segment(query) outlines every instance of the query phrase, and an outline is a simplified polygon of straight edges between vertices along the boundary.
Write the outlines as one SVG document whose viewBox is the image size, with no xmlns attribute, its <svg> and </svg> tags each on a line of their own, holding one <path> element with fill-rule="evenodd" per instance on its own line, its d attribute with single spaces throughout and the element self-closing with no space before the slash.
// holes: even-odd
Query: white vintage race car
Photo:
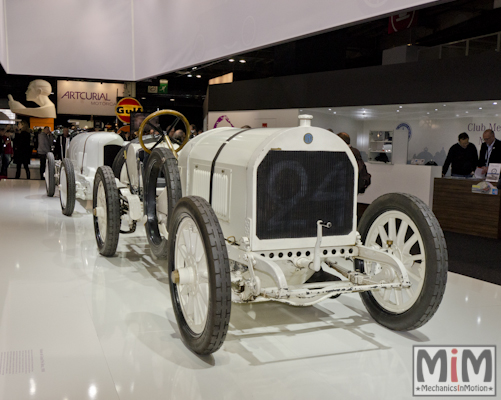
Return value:
<svg viewBox="0 0 501 400">
<path fill-rule="evenodd" d="M 46 191 L 49 198 L 54 195 L 56 187 L 59 189 L 62 212 L 64 215 L 71 216 L 74 210 L 76 198 L 83 200 L 92 200 L 92 194 L 94 177 L 98 168 L 103 165 L 107 165 L 111 166 L 117 154 L 122 147 L 124 142 L 122 137 L 112 132 L 94 132 L 90 133 L 81 133 L 72 138 L 66 154 L 66 158 L 62 160 L 55 160 L 53 152 L 47 154 L 45 174 Z"/>
<path fill-rule="evenodd" d="M 155 148 L 146 160 L 141 148 L 129 149 L 120 171 L 105 166 L 98 169 L 94 185 L 94 217 L 97 243 L 101 253 L 109 255 L 115 252 L 121 218 L 129 213 L 137 195 L 144 206 L 147 236 L 154 255 L 167 257 L 172 301 L 183 342 L 196 353 L 209 354 L 221 348 L 228 329 L 232 301 L 242 303 L 273 300 L 297 306 L 308 306 L 342 293 L 359 292 L 370 315 L 380 324 L 395 330 L 417 329 L 431 319 L 443 298 L 447 275 L 447 249 L 441 228 L 431 210 L 417 197 L 399 193 L 387 194 L 374 201 L 366 210 L 357 226 L 357 164 L 350 148 L 337 136 L 326 130 L 310 126 L 310 116 L 300 116 L 300 127 L 251 129 L 221 128 L 208 131 L 188 142 L 181 150 L 175 151 L 168 145 Z M 151 118 L 171 111 L 160 111 L 149 116 L 142 126 Z"/>
</svg>

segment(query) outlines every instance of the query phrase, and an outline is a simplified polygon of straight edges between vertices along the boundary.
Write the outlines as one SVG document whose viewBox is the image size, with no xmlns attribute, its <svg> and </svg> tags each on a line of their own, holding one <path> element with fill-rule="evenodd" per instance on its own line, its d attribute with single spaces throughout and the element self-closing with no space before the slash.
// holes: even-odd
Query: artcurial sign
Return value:
<svg viewBox="0 0 501 400">
<path fill-rule="evenodd" d="M 107 115 L 111 116 L 115 115 L 115 109 L 117 102 L 117 97 L 123 97 L 124 85 L 117 83 L 83 82 L 77 81 L 69 81 L 59 80 L 57 83 L 57 110 L 58 114 L 102 115 Z"/>
</svg>

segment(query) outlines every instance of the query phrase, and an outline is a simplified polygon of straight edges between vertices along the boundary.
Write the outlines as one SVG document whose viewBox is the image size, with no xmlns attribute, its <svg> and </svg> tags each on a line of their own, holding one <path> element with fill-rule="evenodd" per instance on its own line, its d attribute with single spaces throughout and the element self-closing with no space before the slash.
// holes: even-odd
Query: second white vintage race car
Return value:
<svg viewBox="0 0 501 400">
<path fill-rule="evenodd" d="M 117 154 L 123 146 L 124 141 L 122 137 L 113 132 L 93 132 L 77 134 L 71 141 L 64 160 L 55 160 L 53 152 L 47 154 L 45 174 L 46 191 L 48 196 L 52 197 L 55 193 L 55 188 L 59 189 L 61 208 L 64 215 L 71 216 L 74 210 L 76 199 L 87 200 L 92 200 L 92 194 L 94 178 L 97 170 L 100 166 L 107 165 L 111 166 Z"/>
</svg>

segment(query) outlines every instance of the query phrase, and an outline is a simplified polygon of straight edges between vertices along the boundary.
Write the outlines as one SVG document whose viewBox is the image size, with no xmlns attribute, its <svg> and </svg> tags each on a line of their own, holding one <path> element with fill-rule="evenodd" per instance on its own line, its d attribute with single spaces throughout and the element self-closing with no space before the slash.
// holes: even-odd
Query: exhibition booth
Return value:
<svg viewBox="0 0 501 400">
<path fill-rule="evenodd" d="M 176 400 L 341 399 L 408 399 L 421 396 L 463 395 L 499 396 L 501 281 L 460 272 L 454 263 L 463 248 L 466 269 L 499 264 L 496 254 L 501 236 L 501 196 L 471 189 L 479 180 L 442 177 L 442 164 L 462 131 L 479 150 L 485 128 L 501 135 L 501 100 L 498 82 L 501 53 L 493 52 L 464 58 L 347 69 L 236 82 L 209 86 L 204 106 L 204 133 L 196 135 L 185 115 L 175 110 L 143 110 L 130 82 L 154 79 L 169 71 L 183 77 L 203 65 L 239 53 L 384 16 L 391 27 L 407 17 L 410 28 L 416 10 L 441 0 L 385 0 L 301 1 L 147 2 L 114 0 L 80 3 L 5 0 L 0 8 L 0 61 L 7 74 L 58 75 L 57 85 L 36 95 L 8 97 L 10 109 L 25 117 L 57 119 L 82 124 L 97 131 L 79 133 L 60 142 L 61 160 L 54 156 L 51 139 L 41 161 L 46 175 L 33 162 L 31 179 L 0 179 L 0 399 Z M 137 139 L 103 131 L 92 116 L 114 117 L 140 132 Z M 358 157 L 338 134 L 347 132 L 371 174 L 371 186 L 358 195 Z M 449 232 L 467 233 L 479 241 L 450 240 Z M 118 79 L 126 83 L 104 83 L 100 79 Z M 56 104 L 46 100 L 55 93 Z"/>
<path fill-rule="evenodd" d="M 347 132 L 351 138 L 351 145 L 359 150 L 372 177 L 372 183 L 366 191 L 358 196 L 359 203 L 369 204 L 382 194 L 394 192 L 402 192 L 414 194 L 428 205 L 433 207 L 434 180 L 441 177 L 443 165 L 450 147 L 457 142 L 459 133 L 466 132 L 469 136 L 469 140 L 480 150 L 483 130 L 491 128 L 501 133 L 501 102 L 493 101 L 438 103 L 350 107 L 335 107 L 265 110 L 223 111 L 211 111 L 208 115 L 208 126 L 242 126 L 261 127 L 296 126 L 298 114 L 309 114 L 313 116 L 312 125 L 326 129 L 332 129 L 334 133 Z M 386 159 L 379 161 L 375 159 L 381 154 L 386 154 Z M 450 176 L 450 170 L 446 176 Z"/>
</svg>

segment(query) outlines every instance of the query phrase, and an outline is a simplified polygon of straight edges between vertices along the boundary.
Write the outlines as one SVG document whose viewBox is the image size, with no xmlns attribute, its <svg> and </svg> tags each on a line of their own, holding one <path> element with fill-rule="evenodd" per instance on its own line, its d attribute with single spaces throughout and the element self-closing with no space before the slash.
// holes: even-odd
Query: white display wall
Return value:
<svg viewBox="0 0 501 400">
<path fill-rule="evenodd" d="M 472 118 L 457 117 L 452 119 L 445 119 L 423 118 L 417 120 L 387 121 L 382 120 L 372 121 L 365 121 L 363 125 L 363 136 L 368 138 L 368 132 L 371 130 L 394 130 L 400 123 L 405 122 L 411 127 L 411 134 L 408 145 L 407 162 L 413 159 L 424 159 L 425 162 L 434 161 L 441 167 L 445 161 L 448 152 L 451 146 L 458 142 L 458 134 L 465 132 L 469 135 L 470 141 L 477 147 L 477 151 L 480 150 L 482 134 L 486 129 L 494 128 L 497 133 L 497 137 L 501 138 L 501 117 Z M 359 141 L 360 150 L 366 152 L 369 145 L 362 146 L 363 141 Z"/>
<path fill-rule="evenodd" d="M 413 159 L 423 159 L 427 162 L 434 161 L 441 167 L 444 163 L 448 152 L 451 146 L 457 143 L 458 135 L 464 131 L 468 134 L 472 143 L 480 150 L 482 134 L 486 129 L 493 129 L 497 135 L 497 138 L 501 139 L 501 117 L 465 117 L 443 118 L 430 117 L 394 119 L 364 119 L 355 118 L 307 109 L 290 109 L 286 110 L 257 110 L 247 111 L 209 112 L 209 129 L 213 128 L 217 120 L 221 117 L 229 117 L 221 120 L 218 126 L 229 126 L 228 119 L 235 126 L 249 125 L 253 128 L 262 127 L 264 123 L 269 127 L 285 127 L 298 125 L 298 114 L 309 114 L 313 116 L 312 125 L 327 129 L 332 129 L 334 133 L 347 132 L 351 138 L 351 144 L 359 149 L 364 160 L 368 161 L 369 134 L 370 130 L 392 130 L 399 141 L 409 138 L 408 143 L 397 147 L 394 162 L 399 164 L 408 163 Z M 410 128 L 410 132 L 405 128 L 396 129 L 403 124 Z"/>
<path fill-rule="evenodd" d="M 213 129 L 217 123 L 217 127 L 228 127 L 232 126 L 237 127 L 241 127 L 247 125 L 253 128 L 259 128 L 264 126 L 272 128 L 273 127 L 291 127 L 298 126 L 298 109 L 287 109 L 285 110 L 262 110 L 240 111 L 214 112 L 210 112 L 208 115 L 208 129 Z"/>
</svg>

